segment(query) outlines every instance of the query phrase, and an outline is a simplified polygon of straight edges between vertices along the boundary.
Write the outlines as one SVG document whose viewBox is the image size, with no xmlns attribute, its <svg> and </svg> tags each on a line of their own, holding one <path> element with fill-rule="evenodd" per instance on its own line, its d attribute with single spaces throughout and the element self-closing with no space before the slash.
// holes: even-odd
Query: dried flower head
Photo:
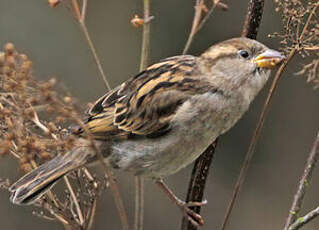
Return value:
<svg viewBox="0 0 319 230">
<path fill-rule="evenodd" d="M 297 75 L 306 75 L 308 82 L 314 83 L 317 89 L 319 86 L 319 74 L 318 70 L 319 54 L 319 20 L 317 12 L 318 12 L 319 4 L 318 0 L 300 1 L 302 0 L 274 0 L 276 6 L 275 11 L 280 12 L 283 20 L 284 30 L 282 33 L 275 33 L 269 36 L 274 37 L 279 37 L 281 40 L 282 48 L 282 52 L 289 53 L 292 49 L 296 49 L 299 54 L 303 57 L 310 57 L 310 63 L 304 65 Z"/>
<path fill-rule="evenodd" d="M 29 171 L 58 154 L 63 154 L 74 147 L 75 143 L 75 137 L 71 135 L 68 129 L 69 124 L 76 123 L 81 120 L 75 107 L 73 98 L 68 95 L 64 96 L 56 91 L 57 84 L 55 78 L 48 81 L 38 81 L 33 78 L 32 73 L 32 63 L 25 54 L 20 54 L 11 42 L 4 46 L 3 52 L 0 52 L 0 156 L 14 157 L 17 161 L 21 170 L 25 172 Z M 41 208 L 42 217 L 66 221 L 70 225 L 77 227 L 90 223 L 94 215 L 82 215 L 94 212 L 96 205 L 96 200 L 101 189 L 100 182 L 93 177 L 87 169 L 81 169 L 71 177 L 78 182 L 75 191 L 67 181 L 70 179 L 66 178 L 67 191 L 62 199 L 57 199 L 52 192 L 36 204 Z"/>
</svg>

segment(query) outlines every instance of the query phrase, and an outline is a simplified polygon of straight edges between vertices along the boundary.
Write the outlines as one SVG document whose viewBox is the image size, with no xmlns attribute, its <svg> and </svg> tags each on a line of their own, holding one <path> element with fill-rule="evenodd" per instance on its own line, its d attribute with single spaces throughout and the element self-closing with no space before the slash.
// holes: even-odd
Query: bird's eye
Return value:
<svg viewBox="0 0 319 230">
<path fill-rule="evenodd" d="M 248 58 L 249 56 L 249 55 L 248 51 L 244 50 L 240 50 L 239 53 L 240 56 L 244 58 Z"/>
</svg>

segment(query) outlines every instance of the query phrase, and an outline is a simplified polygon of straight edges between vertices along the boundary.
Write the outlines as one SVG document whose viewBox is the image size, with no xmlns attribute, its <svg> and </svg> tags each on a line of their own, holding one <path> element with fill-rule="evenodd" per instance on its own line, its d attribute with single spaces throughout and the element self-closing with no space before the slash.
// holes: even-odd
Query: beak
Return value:
<svg viewBox="0 0 319 230">
<path fill-rule="evenodd" d="M 253 59 L 253 62 L 257 64 L 258 67 L 263 68 L 274 68 L 278 63 L 282 62 L 285 58 L 282 54 L 275 50 L 268 49 Z"/>
</svg>

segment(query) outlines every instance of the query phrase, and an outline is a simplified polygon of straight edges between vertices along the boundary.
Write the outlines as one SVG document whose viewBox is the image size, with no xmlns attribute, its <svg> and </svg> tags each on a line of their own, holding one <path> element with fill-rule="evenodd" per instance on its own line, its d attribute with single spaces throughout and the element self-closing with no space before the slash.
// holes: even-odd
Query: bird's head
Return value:
<svg viewBox="0 0 319 230">
<path fill-rule="evenodd" d="M 254 97 L 264 85 L 268 79 L 271 71 L 277 64 L 283 61 L 285 57 L 275 50 L 270 49 L 258 41 L 246 38 L 233 38 L 212 46 L 206 51 L 200 57 L 204 64 L 202 67 L 205 68 L 205 72 L 209 74 L 207 77 L 219 87 L 226 91 L 244 91 L 251 100 Z"/>
</svg>

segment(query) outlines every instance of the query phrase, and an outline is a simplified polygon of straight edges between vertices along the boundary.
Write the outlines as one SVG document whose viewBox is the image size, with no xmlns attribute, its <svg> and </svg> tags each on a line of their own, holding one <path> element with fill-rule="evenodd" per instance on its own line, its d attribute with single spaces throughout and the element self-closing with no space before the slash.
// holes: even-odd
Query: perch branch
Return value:
<svg viewBox="0 0 319 230">
<path fill-rule="evenodd" d="M 209 172 L 210 167 L 215 151 L 216 146 L 217 144 L 217 140 L 211 144 L 199 158 L 195 161 L 195 165 L 194 165 L 190 180 L 186 199 L 186 202 L 193 201 L 202 201 L 206 182 Z M 196 227 L 187 220 L 187 218 L 183 217 L 182 224 L 182 230 L 193 230 L 198 228 Z M 200 212 L 200 206 L 196 206 L 198 207 L 192 207 L 192 208 L 195 212 L 199 214 Z"/>
<path fill-rule="evenodd" d="M 250 0 L 248 8 L 248 12 L 247 12 L 243 28 L 241 36 L 243 37 L 247 37 L 252 39 L 256 39 L 259 27 L 262 17 L 264 5 L 264 0 Z"/>
</svg>

